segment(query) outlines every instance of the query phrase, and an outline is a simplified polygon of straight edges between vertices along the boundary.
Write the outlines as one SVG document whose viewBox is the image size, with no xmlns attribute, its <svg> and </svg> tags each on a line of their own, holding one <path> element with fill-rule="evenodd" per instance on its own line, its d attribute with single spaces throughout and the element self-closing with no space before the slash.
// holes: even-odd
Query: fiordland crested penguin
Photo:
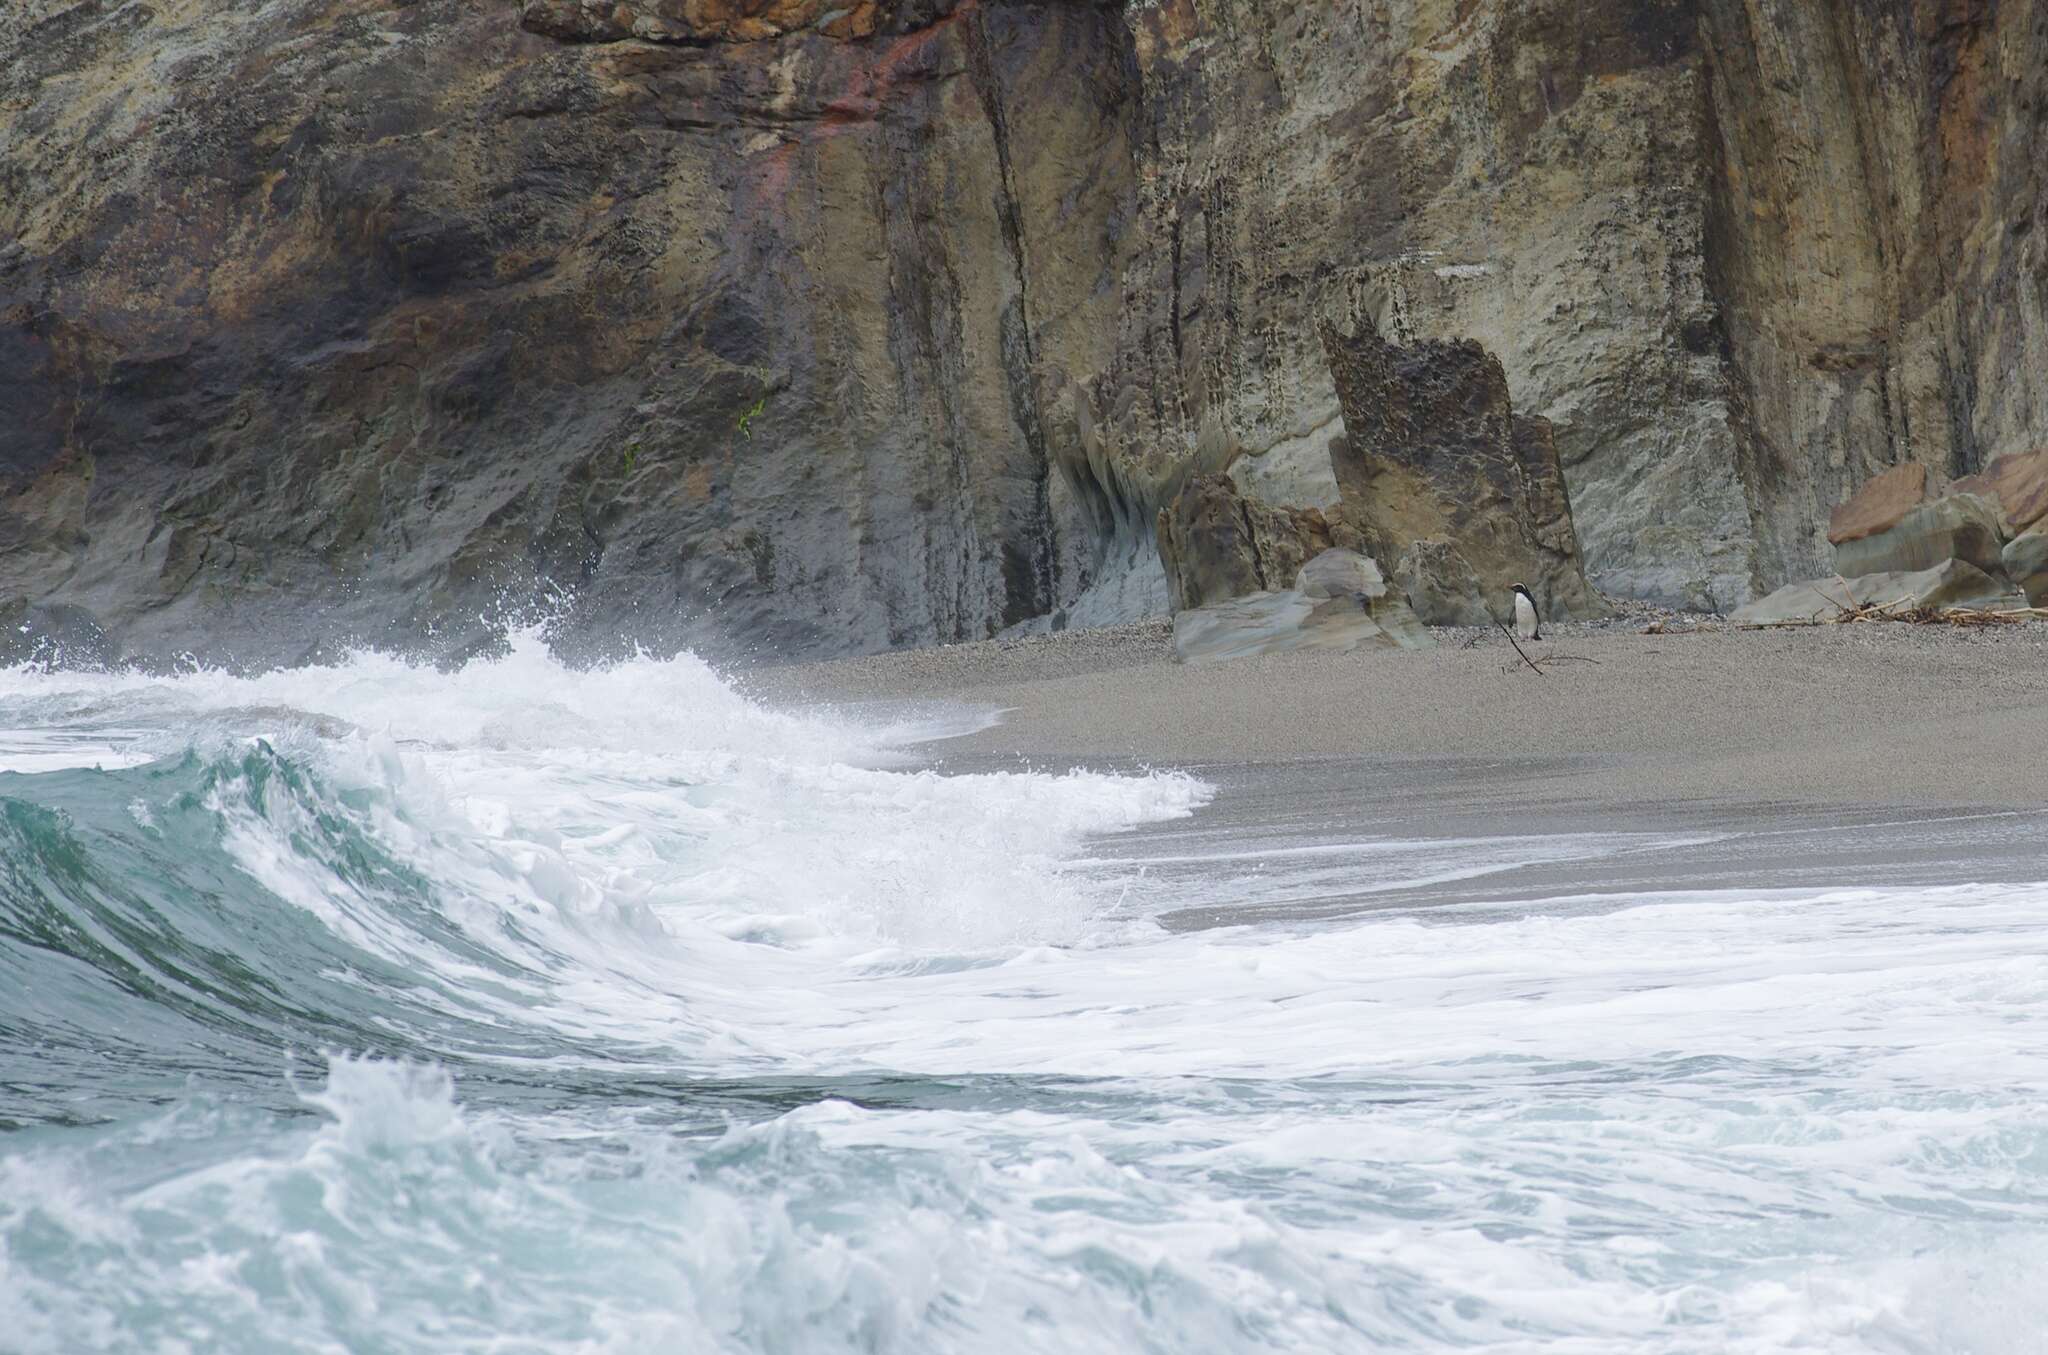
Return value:
<svg viewBox="0 0 2048 1355">
<path fill-rule="evenodd" d="M 1540 619 L 1532 596 L 1524 585 L 1518 583 L 1513 586 L 1513 603 L 1515 630 L 1518 637 L 1525 640 L 1541 640 Z"/>
</svg>

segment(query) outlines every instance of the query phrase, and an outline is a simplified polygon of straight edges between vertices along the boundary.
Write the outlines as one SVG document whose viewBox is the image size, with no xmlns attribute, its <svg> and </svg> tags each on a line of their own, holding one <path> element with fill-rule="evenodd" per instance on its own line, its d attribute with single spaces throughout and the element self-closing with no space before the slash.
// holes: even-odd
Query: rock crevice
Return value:
<svg viewBox="0 0 2048 1355">
<path fill-rule="evenodd" d="M 1158 557 L 1161 512 L 1210 477 L 1226 477 L 1260 578 L 1279 570 L 1271 539 L 1355 530 L 1431 616 L 1484 606 L 1498 582 L 1465 538 L 1496 539 L 1432 490 L 1448 533 L 1403 527 L 1389 497 L 1353 520 L 1343 505 L 1384 412 L 1347 396 L 1322 322 L 1422 353 L 1473 341 L 1487 460 L 1453 465 L 1520 525 L 1487 548 L 1575 610 L 1569 557 L 1605 592 L 1721 608 L 1829 566 L 1828 513 L 1869 478 L 1919 466 L 1936 493 L 2048 440 L 2048 0 L 1547 0 L 1339 5 L 1260 0 L 534 0 L 515 8 L 456 0 L 256 0 L 233 6 L 102 6 L 21 0 L 0 8 L 0 584 L 0 598 L 84 611 L 127 650 L 292 659 L 331 636 L 462 649 L 482 642 L 490 615 L 566 592 L 560 631 L 595 648 L 633 642 L 805 657 L 978 637 L 1021 622 L 1129 617 L 1210 586 Z"/>
</svg>

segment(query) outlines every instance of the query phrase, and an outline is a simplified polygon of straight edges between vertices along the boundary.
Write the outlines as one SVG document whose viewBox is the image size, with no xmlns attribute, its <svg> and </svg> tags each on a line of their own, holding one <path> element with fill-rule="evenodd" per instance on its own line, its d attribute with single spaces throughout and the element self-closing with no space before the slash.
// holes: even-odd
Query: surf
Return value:
<svg viewBox="0 0 2048 1355">
<path fill-rule="evenodd" d="M 373 654 L 271 675 L 1 672 L 0 803 L 0 1329 L 23 1351 L 506 1349 L 764 1351 L 1203 1350 L 1928 1348 L 1939 1332 L 2004 1351 L 2047 1321 L 2028 1277 L 2048 1238 L 2048 970 L 2037 885 L 1571 893 L 1501 904 L 1486 893 L 1518 866 L 1613 860 L 1660 849 L 1650 833 L 1441 838 L 1212 828 L 1220 775 L 948 764 L 943 737 L 970 716 L 763 706 L 693 656 L 571 668 L 526 633 L 503 654 L 446 671 Z M 1450 881 L 1467 901 L 1378 907 L 1394 887 Z"/>
</svg>

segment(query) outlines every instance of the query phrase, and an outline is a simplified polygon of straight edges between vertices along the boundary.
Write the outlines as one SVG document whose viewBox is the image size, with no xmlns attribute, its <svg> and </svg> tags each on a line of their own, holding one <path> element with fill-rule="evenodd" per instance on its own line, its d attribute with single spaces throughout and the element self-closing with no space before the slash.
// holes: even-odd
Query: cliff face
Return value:
<svg viewBox="0 0 2048 1355">
<path fill-rule="evenodd" d="M 1290 0 L 525 0 L 250 0 L 16 0 L 0 29 L 0 596 L 85 606 L 138 653 L 211 645 L 250 658 L 292 658 L 323 638 L 473 643 L 480 613 L 562 589 L 570 634 L 819 654 L 972 637 L 1055 612 L 1082 622 L 1163 610 L 1168 596 L 1150 536 L 1158 512 L 1193 475 L 1223 472 L 1273 506 L 1329 506 L 1342 419 L 1318 320 L 1366 321 L 1398 343 L 1471 338 L 1500 359 L 1515 409 L 1551 423 L 1592 581 L 1613 592 L 1725 605 L 1820 565 L 1827 507 L 1873 471 L 1910 460 L 1948 478 L 2048 438 L 2048 0 L 1381 0 L 1343 6 Z"/>
<path fill-rule="evenodd" d="M 1707 0 L 1700 22 L 1708 87 L 1708 266 L 1729 339 L 1730 413 L 1753 503 L 1760 583 L 1830 573 L 1824 519 L 1849 490 L 1890 465 L 1920 463 L 1942 480 L 1975 472 L 2001 454 L 2048 444 L 2048 127 L 2048 4 L 2031 0 Z"/>
<path fill-rule="evenodd" d="M 1614 591 L 1716 600 L 1744 595 L 1749 571 L 1749 521 L 1739 481 L 1703 252 L 1701 69 L 1693 7 L 1681 0 L 1315 5 L 1259 0 L 1168 0 L 1134 8 L 1128 18 L 1146 83 L 1148 275 L 1134 293 L 1144 307 L 1124 342 L 1130 383 L 1152 386 L 1129 441 L 1170 444 L 1194 426 L 1242 457 L 1233 470 L 1246 484 L 1289 495 L 1328 481 L 1328 442 L 1343 431 L 1335 389 L 1316 338 L 1316 306 L 1363 312 L 1390 340 L 1474 339 L 1504 363 L 1516 409 L 1554 422 L 1594 583 Z"/>
<path fill-rule="evenodd" d="M 171 650 L 212 640 L 247 657 L 290 657 L 323 636 L 470 641 L 478 615 L 551 586 L 574 593 L 572 629 L 672 643 L 697 630 L 790 652 L 833 652 L 970 637 L 1053 610 L 1067 526 L 1056 512 L 1031 377 L 1040 344 L 1059 342 L 1084 366 L 1113 338 L 1117 305 L 1107 232 L 1131 194 L 1117 15 L 1093 4 L 871 6 L 859 38 L 800 28 L 777 41 L 561 43 L 567 20 L 457 0 L 111 4 L 34 1 L 4 17 L 0 191 L 0 414 L 8 488 L 3 591 L 87 606 L 135 648 Z"/>
</svg>

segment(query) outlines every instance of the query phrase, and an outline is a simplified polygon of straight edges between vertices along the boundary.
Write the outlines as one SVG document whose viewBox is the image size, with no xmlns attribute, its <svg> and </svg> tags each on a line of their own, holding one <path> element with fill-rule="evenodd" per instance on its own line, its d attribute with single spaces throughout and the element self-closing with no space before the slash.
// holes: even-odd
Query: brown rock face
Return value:
<svg viewBox="0 0 2048 1355">
<path fill-rule="evenodd" d="M 1375 558 L 1389 562 L 1423 621 L 1447 624 L 1481 624 L 1507 616 L 1507 600 L 1515 582 L 1527 584 L 1545 616 L 1584 616 L 1602 609 L 1585 580 L 1554 441 L 1546 423 L 1514 417 L 1501 363 L 1474 342 L 1436 340 L 1403 345 L 1386 342 L 1367 319 L 1347 333 L 1325 322 L 1321 338 L 1343 408 L 1347 436 L 1333 458 L 1345 516 L 1363 531 Z"/>
<path fill-rule="evenodd" d="M 1759 584 L 1826 572 L 1826 510 L 1867 478 L 1893 465 L 1922 464 L 1940 481 L 1973 473 L 2000 455 L 2048 443 L 2048 238 L 2048 11 L 2039 0 L 1702 0 L 1699 6 L 1707 116 L 1702 144 L 1709 183 L 1704 255 L 1727 346 L 1728 409 L 1753 517 Z"/>
<path fill-rule="evenodd" d="M 1829 520 L 1828 541 L 1835 546 L 1893 528 L 1912 509 L 1926 500 L 1927 468 L 1917 463 L 1896 467 L 1868 481 L 1848 500 L 1834 509 Z"/>
<path fill-rule="evenodd" d="M 2004 541 L 1997 503 L 1983 494 L 1950 494 L 1911 508 L 1890 528 L 1836 545 L 1836 571 L 1846 576 L 1930 569 L 1949 559 L 1960 560 L 1994 576 L 2001 570 L 2000 557 Z"/>
<path fill-rule="evenodd" d="M 1980 474 L 1955 481 L 1950 492 L 1985 494 L 1997 502 L 2004 517 L 2008 535 L 2019 535 L 2048 519 L 2048 448 L 1999 457 Z"/>
<path fill-rule="evenodd" d="M 901 32 L 927 25 L 955 10 L 958 0 L 524 0 L 520 22 L 531 31 L 571 41 L 619 41 L 628 39 L 699 44 L 764 41 L 810 30 L 834 39 L 865 38 L 880 32 Z"/>
<path fill-rule="evenodd" d="M 1276 508 L 1245 497 L 1226 476 L 1196 476 L 1159 516 L 1158 539 L 1174 612 L 1203 607 L 1256 592 L 1288 589 L 1306 563 L 1331 548 L 1361 550 L 1361 533 L 1341 517 L 1331 518 L 1315 508 Z"/>
<path fill-rule="evenodd" d="M 1121 24 L 1098 5 L 684 5 L 664 11 L 709 44 L 563 43 L 520 26 L 518 9 L 463 0 L 299 0 L 119 7 L 27 0 L 0 6 L 0 442 L 0 594 L 86 607 L 129 649 L 291 660 L 322 638 L 470 647 L 488 634 L 478 617 L 566 593 L 562 634 L 590 646 L 720 644 L 752 652 L 828 654 L 973 637 L 1052 611 L 1085 588 L 1102 550 L 1093 522 L 1052 465 L 1034 373 L 1047 352 L 1082 370 L 1101 364 L 1119 303 L 1107 225 L 1131 196 Z M 711 41 L 802 22 L 813 26 L 769 42 Z M 865 13 L 878 27 L 866 41 L 830 35 Z"/>
<path fill-rule="evenodd" d="M 318 638 L 480 643 L 477 615 L 560 591 L 569 637 L 808 656 L 974 637 L 1051 612 L 1098 621 L 1167 608 L 1154 539 L 1159 510 L 1197 475 L 1226 473 L 1248 501 L 1334 510 L 1347 415 L 1315 323 L 1332 291 L 1396 344 L 1471 338 L 1500 361 L 1517 455 L 1560 461 L 1571 505 L 1530 477 L 1530 532 L 1547 560 L 1579 541 L 1590 579 L 1611 593 L 1722 607 L 1826 567 L 1828 510 L 1877 473 L 1914 464 L 1939 485 L 2048 443 L 2048 0 L 1439 0 L 1317 5 L 1292 0 L 243 0 L 231 5 L 8 0 L 0 18 L 0 598 L 86 609 L 129 650 L 293 658 Z M 1410 579 L 1460 576 L 1444 539 L 1413 542 Z"/>
</svg>

